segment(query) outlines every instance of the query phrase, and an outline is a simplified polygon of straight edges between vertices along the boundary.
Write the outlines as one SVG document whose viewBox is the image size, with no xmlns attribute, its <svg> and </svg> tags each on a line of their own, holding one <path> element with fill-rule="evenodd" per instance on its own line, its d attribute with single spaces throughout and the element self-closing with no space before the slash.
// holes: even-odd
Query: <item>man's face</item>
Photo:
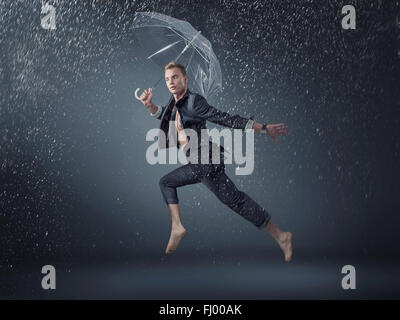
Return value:
<svg viewBox="0 0 400 320">
<path fill-rule="evenodd" d="M 179 68 L 173 68 L 165 71 L 165 78 L 166 84 L 169 90 L 172 94 L 179 94 L 183 92 L 187 89 L 187 83 L 188 79 L 187 76 L 184 76 Z"/>
</svg>

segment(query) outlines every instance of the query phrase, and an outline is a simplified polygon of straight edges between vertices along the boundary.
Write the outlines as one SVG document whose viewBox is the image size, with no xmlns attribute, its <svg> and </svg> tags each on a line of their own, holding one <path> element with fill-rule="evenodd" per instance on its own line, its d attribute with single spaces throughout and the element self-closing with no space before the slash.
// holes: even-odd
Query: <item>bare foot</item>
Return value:
<svg viewBox="0 0 400 320">
<path fill-rule="evenodd" d="M 290 232 L 283 232 L 278 242 L 285 255 L 285 261 L 288 262 L 291 260 L 292 254 L 292 233 Z"/>
<path fill-rule="evenodd" d="M 170 238 L 165 252 L 166 254 L 170 253 L 175 250 L 178 246 L 180 241 L 185 234 L 186 232 L 185 228 L 181 225 L 179 226 L 172 226 Z"/>
</svg>

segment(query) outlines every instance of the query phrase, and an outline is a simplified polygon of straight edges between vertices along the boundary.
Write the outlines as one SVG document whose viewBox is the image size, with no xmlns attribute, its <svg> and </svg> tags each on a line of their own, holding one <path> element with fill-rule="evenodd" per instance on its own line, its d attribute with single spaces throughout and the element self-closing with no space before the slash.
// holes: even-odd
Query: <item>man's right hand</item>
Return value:
<svg viewBox="0 0 400 320">
<path fill-rule="evenodd" d="M 145 106 L 148 107 L 152 104 L 152 89 L 150 88 L 147 90 L 143 90 L 145 91 L 141 94 L 140 99 Z"/>
</svg>

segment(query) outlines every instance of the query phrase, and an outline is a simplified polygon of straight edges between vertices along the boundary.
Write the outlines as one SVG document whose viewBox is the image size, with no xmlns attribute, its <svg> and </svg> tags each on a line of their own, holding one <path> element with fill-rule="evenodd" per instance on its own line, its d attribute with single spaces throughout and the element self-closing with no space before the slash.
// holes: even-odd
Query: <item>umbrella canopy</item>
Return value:
<svg viewBox="0 0 400 320">
<path fill-rule="evenodd" d="M 144 50 L 148 59 L 150 59 L 162 68 L 168 63 L 173 61 L 184 65 L 186 69 L 192 91 L 199 93 L 205 97 L 209 97 L 222 87 L 222 76 L 219 62 L 214 53 L 210 42 L 187 22 L 176 19 L 169 16 L 153 12 L 136 12 L 133 24 L 134 35 Z"/>
</svg>

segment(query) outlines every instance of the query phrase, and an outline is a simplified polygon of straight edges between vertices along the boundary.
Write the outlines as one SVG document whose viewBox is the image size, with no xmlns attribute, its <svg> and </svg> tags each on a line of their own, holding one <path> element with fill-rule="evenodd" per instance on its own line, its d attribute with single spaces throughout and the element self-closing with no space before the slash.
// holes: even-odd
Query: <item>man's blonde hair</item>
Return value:
<svg viewBox="0 0 400 320">
<path fill-rule="evenodd" d="M 167 64 L 164 69 L 165 69 L 165 71 L 169 69 L 175 68 L 179 68 L 181 71 L 184 77 L 185 75 L 186 77 L 186 71 L 185 67 L 181 64 L 173 62 L 171 62 Z"/>
</svg>

